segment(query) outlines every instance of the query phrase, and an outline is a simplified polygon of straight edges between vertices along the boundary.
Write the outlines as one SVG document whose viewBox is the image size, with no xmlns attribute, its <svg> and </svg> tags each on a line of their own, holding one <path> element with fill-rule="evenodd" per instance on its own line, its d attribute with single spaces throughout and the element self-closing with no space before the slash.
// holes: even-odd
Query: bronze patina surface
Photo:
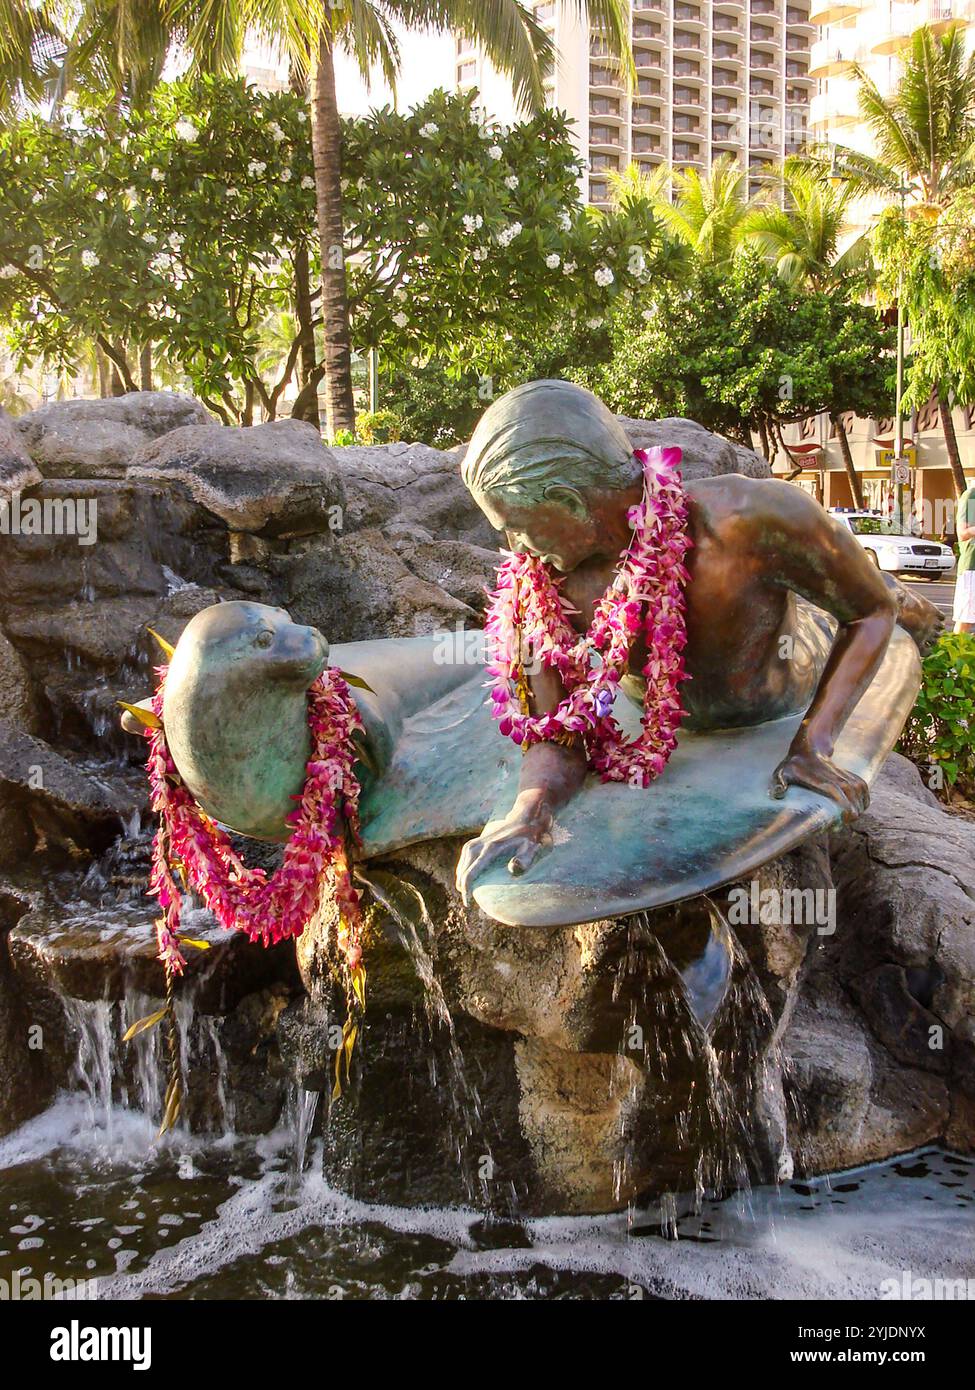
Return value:
<svg viewBox="0 0 975 1390">
<path fill-rule="evenodd" d="M 732 475 L 688 484 L 690 538 L 684 734 L 664 774 L 649 790 L 602 784 L 587 774 L 581 751 L 549 743 L 522 753 L 496 730 L 486 703 L 483 649 L 434 637 L 369 641 L 329 649 L 321 633 L 293 624 L 284 611 L 249 603 L 221 604 L 196 616 L 183 632 L 171 665 L 163 716 L 173 756 L 191 792 L 214 818 L 245 835 L 282 840 L 309 749 L 304 692 L 327 660 L 364 678 L 375 693 L 354 692 L 367 728 L 375 772 L 361 766 L 364 853 L 373 857 L 406 844 L 481 831 L 461 853 L 457 884 L 496 919 L 514 924 L 566 925 L 665 904 L 740 877 L 827 826 L 855 816 L 867 803 L 867 786 L 896 740 L 919 686 L 919 653 L 941 629 L 937 610 L 881 576 L 852 535 L 802 491 L 783 482 Z M 640 500 L 643 476 L 617 420 L 589 393 L 565 383 L 541 382 L 508 394 L 486 411 L 464 462 L 464 475 L 479 504 L 514 549 L 536 552 L 558 572 L 583 632 L 629 538 L 628 510 Z M 631 734 L 638 728 L 642 653 L 637 645 L 616 714 Z M 533 709 L 553 708 L 563 693 L 555 676 L 530 675 Z"/>
</svg>

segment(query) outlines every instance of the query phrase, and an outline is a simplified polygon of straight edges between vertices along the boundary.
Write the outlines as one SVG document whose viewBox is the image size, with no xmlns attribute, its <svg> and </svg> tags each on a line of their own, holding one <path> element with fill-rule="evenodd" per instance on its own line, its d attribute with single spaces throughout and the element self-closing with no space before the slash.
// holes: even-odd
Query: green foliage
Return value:
<svg viewBox="0 0 975 1390">
<path fill-rule="evenodd" d="M 660 225 L 645 207 L 605 217 L 579 204 L 578 163 L 564 114 L 546 111 L 512 127 L 480 123 L 473 94 L 451 97 L 439 91 L 407 115 L 386 108 L 346 124 L 343 154 L 344 196 L 353 334 L 356 347 L 378 347 L 384 368 L 437 361 L 458 378 L 470 373 L 494 378 L 495 388 L 510 377 L 521 350 L 563 319 L 604 315 L 617 296 L 645 284 L 654 272 L 663 241 Z"/>
<path fill-rule="evenodd" d="M 925 205 L 902 219 L 897 209 L 888 209 L 880 218 L 873 238 L 877 261 L 881 269 L 880 293 L 888 301 L 894 300 L 901 283 L 912 337 L 904 405 L 908 410 L 923 407 L 932 389 L 952 390 L 962 402 L 975 399 L 975 191 L 966 188 L 952 195 L 943 209 Z"/>
<path fill-rule="evenodd" d="M 811 291 L 788 286 L 754 251 L 742 250 L 727 273 L 698 265 L 685 285 L 660 284 L 618 311 L 612 322 L 613 356 L 605 366 L 570 373 L 597 393 L 617 412 L 639 417 L 685 415 L 714 430 L 746 441 L 751 430 L 767 430 L 816 412 L 853 410 L 864 416 L 883 414 L 890 408 L 889 379 L 892 338 L 872 309 L 852 301 L 841 291 Z"/>
<path fill-rule="evenodd" d="M 381 399 L 400 421 L 401 438 L 420 441 L 437 448 L 448 449 L 470 438 L 475 423 L 489 402 L 478 393 L 484 389 L 475 373 L 459 376 L 448 374 L 443 364 L 434 361 L 422 366 L 393 369 L 381 378 Z"/>
<path fill-rule="evenodd" d="M 944 634 L 923 663 L 921 689 L 898 745 L 899 750 L 925 769 L 940 768 L 946 786 L 956 786 L 970 796 L 975 792 L 975 634 Z"/>
<path fill-rule="evenodd" d="M 288 93 L 260 94 L 238 81 L 208 79 L 195 84 L 180 82 L 158 87 L 148 108 L 136 116 L 107 108 L 90 110 L 78 129 L 31 119 L 0 132 L 0 323 L 6 325 L 10 345 L 21 363 L 39 359 L 57 370 L 70 370 L 85 341 L 146 343 L 184 374 L 195 392 L 223 412 L 240 418 L 249 392 L 270 410 L 275 387 L 262 381 L 256 363 L 266 319 L 291 307 L 292 259 L 298 245 L 311 246 L 314 210 L 309 133 L 301 99 Z"/>
<path fill-rule="evenodd" d="M 356 434 L 359 441 L 367 445 L 397 442 L 403 439 L 403 421 L 395 411 L 386 408 L 359 414 L 356 419 Z"/>
</svg>

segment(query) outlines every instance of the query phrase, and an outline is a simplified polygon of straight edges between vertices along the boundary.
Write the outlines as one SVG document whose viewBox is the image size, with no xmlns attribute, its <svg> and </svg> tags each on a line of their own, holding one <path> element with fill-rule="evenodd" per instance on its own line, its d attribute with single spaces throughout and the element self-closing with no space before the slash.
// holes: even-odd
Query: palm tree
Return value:
<svg viewBox="0 0 975 1390">
<path fill-rule="evenodd" d="M 673 172 L 671 178 L 675 196 L 673 202 L 662 196 L 656 209 L 671 233 L 688 247 L 701 263 L 717 268 L 726 267 L 732 259 L 739 243 L 742 225 L 751 207 L 744 193 L 745 175 L 733 157 L 721 154 L 706 172 L 690 169 Z"/>
<path fill-rule="evenodd" d="M 530 8 L 519 0 L 346 0 L 342 6 L 330 10 L 320 32 L 312 85 L 312 137 L 315 168 L 317 213 L 322 269 L 322 317 L 324 326 L 326 410 L 329 434 L 355 427 L 351 372 L 351 342 L 345 267 L 342 251 L 341 130 L 335 85 L 334 54 L 337 48 L 352 54 L 365 76 L 378 63 L 392 83 L 398 74 L 400 58 L 393 25 L 397 23 L 409 29 L 454 30 L 477 42 L 497 69 L 511 79 L 520 107 L 534 110 L 544 105 L 544 77 L 555 58 L 550 39 Z M 610 49 L 623 56 L 627 74 L 633 70 L 630 46 L 630 5 L 627 0 L 572 0 L 579 14 L 604 31 Z"/>
<path fill-rule="evenodd" d="M 832 182 L 801 160 L 790 157 L 783 166 L 784 207 L 773 201 L 756 204 L 743 219 L 739 229 L 741 240 L 755 246 L 775 266 L 780 279 L 792 286 L 824 291 L 846 287 L 854 277 L 867 271 L 871 262 L 868 237 L 863 234 L 841 253 L 839 248 L 847 227 L 848 209 L 854 197 L 849 185 Z M 861 481 L 855 469 L 846 429 L 839 411 L 830 416 L 837 437 L 854 504 L 861 509 L 864 505 Z"/>
<path fill-rule="evenodd" d="M 0 120 L 10 119 L 26 103 L 39 101 L 55 69 L 55 57 L 60 44 L 60 34 L 48 3 L 34 5 L 28 0 L 0 0 Z"/>
<path fill-rule="evenodd" d="M 855 196 L 878 195 L 888 204 L 903 196 L 936 218 L 956 191 L 975 183 L 975 54 L 966 55 L 964 31 L 956 26 L 937 36 L 926 25 L 913 33 L 898 86 L 890 96 L 885 96 L 859 65 L 855 66 L 861 114 L 875 141 L 876 156 L 838 147 L 833 153 L 833 170 Z M 940 402 L 941 421 L 956 491 L 963 492 L 966 483 L 951 413 L 951 383 L 945 376 L 935 382 Z M 828 160 L 819 158 L 820 171 L 825 172 Z"/>
</svg>

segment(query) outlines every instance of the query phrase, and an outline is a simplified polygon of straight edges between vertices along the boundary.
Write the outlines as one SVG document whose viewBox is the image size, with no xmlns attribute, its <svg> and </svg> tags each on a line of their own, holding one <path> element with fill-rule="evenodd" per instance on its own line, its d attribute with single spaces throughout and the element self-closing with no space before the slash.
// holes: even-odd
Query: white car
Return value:
<svg viewBox="0 0 975 1390">
<path fill-rule="evenodd" d="M 912 575 L 929 579 L 937 579 L 948 575 L 954 567 L 955 557 L 952 549 L 946 545 L 891 531 L 890 525 L 879 512 L 848 509 L 831 509 L 830 514 L 853 533 L 878 568 L 896 575 Z"/>
</svg>

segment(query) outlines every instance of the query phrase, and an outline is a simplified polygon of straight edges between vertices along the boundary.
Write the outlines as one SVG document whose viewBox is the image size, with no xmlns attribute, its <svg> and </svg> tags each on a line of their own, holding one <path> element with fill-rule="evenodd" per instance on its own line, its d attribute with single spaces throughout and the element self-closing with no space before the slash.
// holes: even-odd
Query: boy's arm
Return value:
<svg viewBox="0 0 975 1390">
<path fill-rule="evenodd" d="M 800 489 L 776 480 L 761 480 L 750 489 L 747 528 L 767 582 L 790 589 L 831 614 L 840 623 L 836 639 L 812 701 L 786 757 L 773 774 L 771 792 L 777 798 L 784 796 L 789 785 L 803 786 L 827 796 L 838 803 L 846 821 L 865 810 L 869 800 L 868 788 L 861 778 L 835 766 L 831 760 L 838 735 L 882 663 L 897 618 L 897 602 L 880 573 L 852 533 L 828 515 L 817 502 Z"/>
</svg>

